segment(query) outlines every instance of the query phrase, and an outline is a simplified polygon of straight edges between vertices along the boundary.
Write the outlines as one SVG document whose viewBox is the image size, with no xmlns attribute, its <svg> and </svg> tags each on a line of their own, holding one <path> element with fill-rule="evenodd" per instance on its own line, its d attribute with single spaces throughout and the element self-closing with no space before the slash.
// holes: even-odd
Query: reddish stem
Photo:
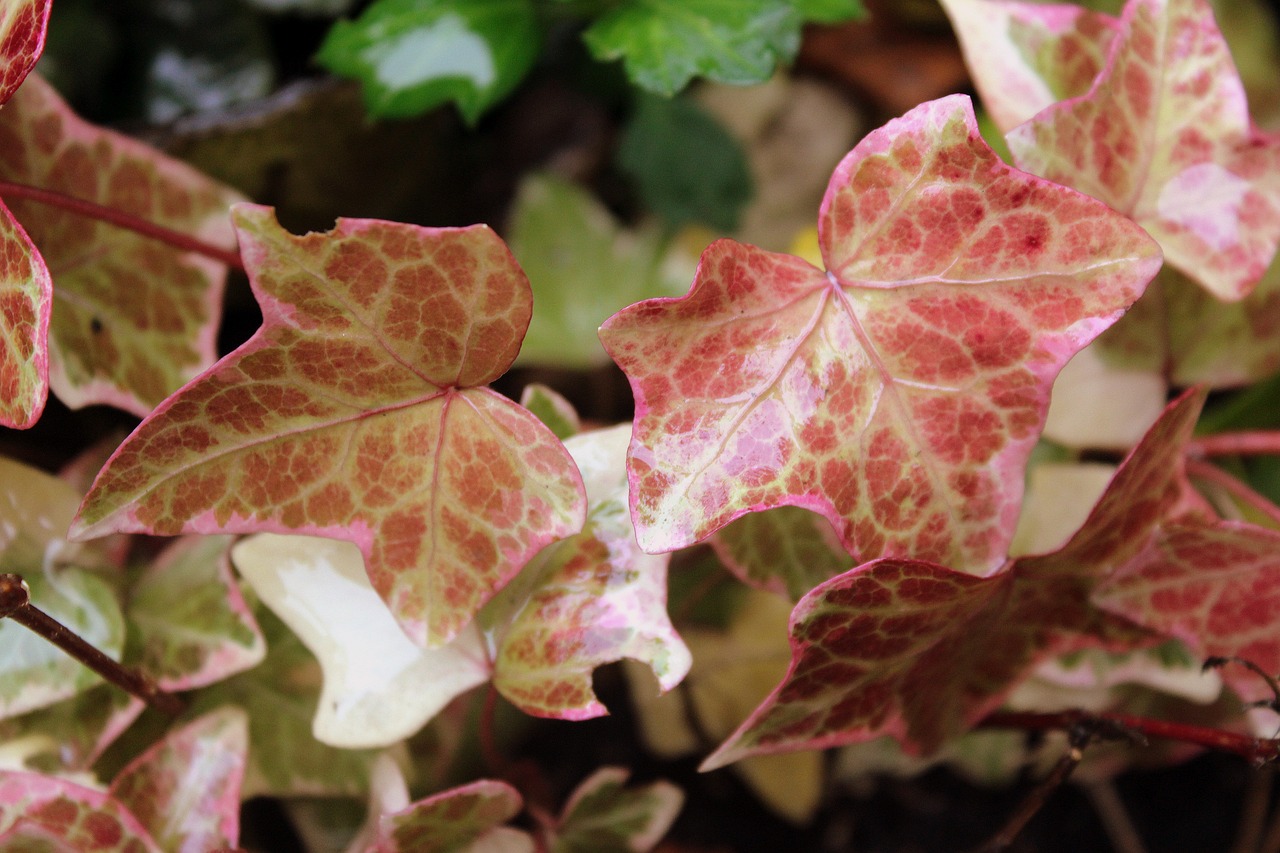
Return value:
<svg viewBox="0 0 1280 853">
<path fill-rule="evenodd" d="M 1150 738 L 1157 738 L 1187 743 L 1218 751 L 1234 753 L 1260 766 L 1273 762 L 1280 758 L 1280 740 L 1259 738 L 1205 727 L 1116 713 L 1090 713 L 1079 710 L 1070 710 L 1056 713 L 997 712 L 983 719 L 978 725 L 983 728 L 1008 728 L 1035 731 L 1068 730 L 1082 725 L 1128 732 Z"/>
<path fill-rule="evenodd" d="M 173 716 L 180 714 L 185 704 L 178 697 L 163 691 L 145 674 L 125 667 L 109 657 L 58 621 L 30 603 L 29 590 L 24 580 L 16 574 L 0 574 L 0 618 L 8 617 L 38 634 L 111 683 L 127 691 L 163 713 Z"/>
<path fill-rule="evenodd" d="M 1268 430 L 1266 431 L 1245 431 L 1224 433 L 1196 438 L 1188 442 L 1186 448 L 1189 455 L 1198 456 L 1237 455 L 1280 455 L 1280 430 Z"/>
<path fill-rule="evenodd" d="M 1257 510 L 1278 525 L 1280 525 L 1280 508 L 1266 497 L 1231 475 L 1216 466 L 1201 460 L 1192 458 L 1186 460 L 1186 470 L 1188 475 L 1221 487 L 1238 499 Z"/>
<path fill-rule="evenodd" d="M 56 207 L 89 218 L 105 222 L 162 242 L 181 250 L 200 254 L 226 265 L 231 268 L 243 271 L 244 266 L 238 252 L 209 244 L 182 232 L 167 228 L 115 208 L 105 206 L 69 195 L 29 185 L 0 181 L 0 198 L 19 198 Z"/>
</svg>

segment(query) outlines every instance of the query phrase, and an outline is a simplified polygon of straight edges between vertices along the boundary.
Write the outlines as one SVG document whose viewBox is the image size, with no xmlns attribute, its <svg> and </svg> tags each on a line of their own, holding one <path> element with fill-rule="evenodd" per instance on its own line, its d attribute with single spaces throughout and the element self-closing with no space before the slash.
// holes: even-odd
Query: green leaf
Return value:
<svg viewBox="0 0 1280 853">
<path fill-rule="evenodd" d="M 18 717 L 0 721 L 0 751 L 5 757 L 5 766 L 15 766 L 14 759 L 25 769 L 52 774 L 87 771 L 124 730 L 128 729 L 144 710 L 144 703 L 113 685 L 103 683 L 79 694 L 72 698 Z"/>
<path fill-rule="evenodd" d="M 683 275 L 667 263 L 666 243 L 656 227 L 623 229 L 604 206 L 583 188 L 548 175 L 534 175 L 522 182 L 512 213 L 510 241 L 512 250 L 528 276 L 533 291 L 534 313 L 517 363 L 586 368 L 608 364 L 608 357 L 597 339 L 596 330 L 610 315 L 632 303 L 649 297 L 677 295 L 686 290 L 693 274 Z"/>
<path fill-rule="evenodd" d="M 768 78 L 778 63 L 791 61 L 799 47 L 801 17 L 791 0 L 628 0 L 595 21 L 584 33 L 584 39 L 595 58 L 605 61 L 623 58 L 628 76 L 637 86 L 669 97 L 682 89 L 697 74 L 717 81 L 738 84 L 758 83 Z"/>
<path fill-rule="evenodd" d="M 539 52 L 540 34 L 532 4 L 527 0 L 382 0 L 369 7 L 356 21 L 340 21 L 330 32 L 315 59 L 337 74 L 359 79 L 364 87 L 365 102 L 371 114 L 383 117 L 414 116 L 452 99 L 469 124 L 512 90 L 528 71 Z"/>
<path fill-rule="evenodd" d="M 624 786 L 629 775 L 623 768 L 607 767 L 599 770 L 578 786 L 566 805 L 551 853 L 643 853 L 653 848 L 666 833 L 683 804 L 684 796 L 680 789 L 668 782 L 660 781 L 629 789 Z"/>
<path fill-rule="evenodd" d="M 866 9 L 859 0 L 796 0 L 796 5 L 803 19 L 816 23 L 832 24 L 863 17 L 866 13 Z"/>
<path fill-rule="evenodd" d="M 533 383 L 524 388 L 519 403 L 532 413 L 562 441 L 580 432 L 582 427 L 579 415 L 568 400 L 549 387 L 538 383 Z"/>
<path fill-rule="evenodd" d="M 691 221 L 704 223 L 722 231 L 730 231 L 736 227 L 742 208 L 753 196 L 751 178 L 742 149 L 725 129 L 691 100 L 641 96 L 636 111 L 625 131 L 617 153 L 618 165 L 635 180 L 642 202 L 674 227 Z"/>
</svg>

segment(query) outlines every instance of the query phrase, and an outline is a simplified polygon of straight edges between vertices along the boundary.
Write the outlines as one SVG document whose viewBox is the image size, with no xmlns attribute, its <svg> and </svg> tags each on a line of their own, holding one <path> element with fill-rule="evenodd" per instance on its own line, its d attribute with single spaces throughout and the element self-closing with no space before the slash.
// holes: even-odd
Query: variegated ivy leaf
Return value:
<svg viewBox="0 0 1280 853">
<path fill-rule="evenodd" d="M 63 844 L 78 853 L 161 853 L 161 848 L 135 816 L 109 793 L 83 786 L 61 778 L 24 772 L 0 771 L 0 843 L 15 839 L 46 839 Z"/>
<path fill-rule="evenodd" d="M 129 645 L 130 662 L 149 674 L 163 690 L 172 691 L 188 690 L 203 686 L 257 665 L 264 657 L 265 647 L 260 631 L 230 572 L 227 555 L 231 537 L 188 537 L 169 547 L 136 582 L 126 613 L 131 626 Z"/>
<path fill-rule="evenodd" d="M 5 201 L 39 249 L 55 281 L 53 316 L 49 325 L 50 384 L 61 400 L 73 407 L 105 402 L 143 416 L 174 390 L 213 362 L 225 266 L 213 260 L 178 250 L 150 238 L 52 206 L 9 197 Z M 29 184 L 101 204 L 228 248 L 235 244 L 226 210 L 240 197 L 191 168 L 123 135 L 98 128 L 76 117 L 44 81 L 32 75 L 0 113 L 0 180 Z"/>
<path fill-rule="evenodd" d="M 231 703 L 248 713 L 250 744 L 242 798 L 255 796 L 359 796 L 365 794 L 374 753 L 365 750 L 337 749 L 321 743 L 313 737 L 311 721 L 316 712 L 321 682 L 320 666 L 295 635 L 265 607 L 256 612 L 269 652 L 261 665 L 196 692 L 192 712 L 208 713 Z"/>
<path fill-rule="evenodd" d="M 368 853 L 531 853 L 535 848 L 534 841 L 528 834 L 502 825 L 518 814 L 523 804 L 520 794 L 509 785 L 501 781 L 481 780 L 414 802 L 402 810 L 381 816 L 377 839 L 368 849 Z"/>
<path fill-rule="evenodd" d="M 493 677 L 495 686 L 508 700 L 528 713 L 563 719 L 585 719 L 608 713 L 593 693 L 591 677 L 596 667 L 628 657 L 649 664 L 665 693 L 679 683 L 691 668 L 691 655 L 673 627 L 666 610 L 666 573 L 669 556 L 644 554 L 637 545 L 629 513 L 625 458 L 631 431 L 629 423 L 572 437 L 565 443 L 583 475 L 590 505 L 586 528 L 579 534 L 547 548 L 528 566 L 524 575 L 481 613 L 480 621 L 496 642 Z"/>
<path fill-rule="evenodd" d="M 132 812 L 164 850 L 205 851 L 236 846 L 239 835 L 239 810 L 248 743 L 247 719 L 243 710 L 228 707 L 201 717 L 175 730 L 124 768 L 112 782 L 108 793 Z"/>
<path fill-rule="evenodd" d="M 598 853 L 602 851 L 627 851 L 631 853 L 646 853 L 654 848 L 670 828 L 683 804 L 684 793 L 673 784 L 660 780 L 643 786 L 628 788 L 626 782 L 630 775 L 627 770 L 616 767 L 606 767 L 598 770 L 576 788 L 566 805 L 556 827 L 550 849 L 551 853 Z"/>
<path fill-rule="evenodd" d="M 1050 384 L 1062 365 L 1134 301 L 1159 265 L 1159 249 L 1140 229 L 1096 201 L 1006 166 L 982 143 L 968 99 L 957 95 L 923 105 L 868 136 L 838 165 L 821 209 L 819 233 L 826 273 L 797 258 L 721 240 L 707 248 L 688 296 L 642 302 L 615 315 L 600 330 L 605 346 L 630 377 L 637 419 L 628 465 L 637 535 L 646 552 L 687 547 L 744 513 L 782 505 L 802 506 L 826 516 L 858 561 L 889 554 L 940 561 L 964 571 L 987 572 L 999 565 L 1016 521 L 1025 461 L 1043 423 Z"/>
<path fill-rule="evenodd" d="M 816 585 L 850 568 L 850 559 L 826 519 L 801 507 L 783 506 L 743 516 L 719 531 L 709 541 L 725 566 L 744 582 L 797 600 Z"/>
<path fill-rule="evenodd" d="M 1016 559 L 995 575 L 980 579 L 922 560 L 882 559 L 860 566 L 815 588 L 794 607 L 790 624 L 793 660 L 787 674 L 775 690 L 703 765 L 708 770 L 749 755 L 865 742 L 886 734 L 897 738 L 913 751 L 931 753 L 989 712 L 1043 659 L 1077 648 L 1104 646 L 1118 650 L 1149 645 L 1159 636 L 1094 606 L 1089 599 L 1101 579 L 1136 556 L 1170 516 L 1196 517 L 1201 507 L 1191 499 L 1178 457 L 1193 428 L 1206 395 L 1201 390 L 1176 400 L 1126 459 L 1079 531 L 1061 548 L 1049 554 Z"/>
<path fill-rule="evenodd" d="M 959 39 L 974 82 L 988 113 L 1002 131 L 1006 132 L 1055 102 L 1085 94 L 1104 65 L 1109 47 L 1120 27 L 1117 18 L 1079 6 L 996 0 L 941 0 Z"/>
<path fill-rule="evenodd" d="M 580 432 L 582 427 L 578 413 L 566 398 L 545 385 L 535 383 L 525 387 L 521 395 L 520 404 L 536 416 L 562 441 Z"/>
<path fill-rule="evenodd" d="M 264 602 L 290 627 L 319 661 L 323 672 L 323 687 L 313 723 L 314 736 L 323 743 L 344 748 L 388 746 L 412 735 L 458 695 L 489 680 L 491 667 L 479 633 L 470 626 L 445 647 L 423 649 L 408 639 L 369 582 L 358 549 L 350 543 L 308 537 L 261 534 L 238 543 L 232 551 L 236 566 Z"/>
<path fill-rule="evenodd" d="M 0 202 L 0 314 L 3 318 L 0 328 L 0 424 L 19 429 L 33 426 L 42 413 L 48 394 L 49 359 L 47 342 L 52 298 L 52 281 L 45 263 L 25 232 L 4 205 Z"/>
<path fill-rule="evenodd" d="M 88 771 L 101 755 L 141 714 L 145 704 L 116 686 L 104 683 L 84 691 L 70 699 L 0 722 L 0 752 L 9 758 L 17 758 L 21 764 L 5 764 L 14 768 L 60 774 Z"/>
<path fill-rule="evenodd" d="M 43 50 L 47 26 L 52 0 L 11 0 L 0 6 L 0 106 L 8 101 L 27 77 Z"/>
<path fill-rule="evenodd" d="M 371 581 L 408 635 L 419 644 L 442 645 L 458 634 L 485 602 L 545 544 L 580 530 L 586 506 L 581 480 L 562 444 L 528 411 L 483 386 L 511 366 L 532 310 L 527 280 L 500 239 L 487 228 L 436 229 L 372 220 L 344 219 L 331 231 L 296 237 L 279 226 L 270 208 L 241 204 L 232 216 L 265 322 L 253 338 L 146 418 L 108 463 L 83 503 L 73 532 L 83 538 L 114 531 L 144 531 L 157 534 L 274 531 L 343 538 L 360 546 Z"/>
<path fill-rule="evenodd" d="M 1280 137 L 1262 133 L 1251 123 L 1243 87 L 1207 0 L 1129 0 L 1105 66 L 1086 95 L 1053 105 L 1006 136 L 1019 167 L 1088 193 L 1134 219 L 1158 240 L 1168 262 L 1222 300 L 1235 301 L 1249 294 L 1273 259 L 1280 237 Z"/>
</svg>

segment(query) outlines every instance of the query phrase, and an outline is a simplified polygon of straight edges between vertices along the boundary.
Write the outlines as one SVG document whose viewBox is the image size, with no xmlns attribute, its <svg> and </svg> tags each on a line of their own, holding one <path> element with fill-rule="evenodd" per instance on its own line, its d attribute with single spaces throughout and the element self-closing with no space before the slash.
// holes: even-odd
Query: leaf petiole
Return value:
<svg viewBox="0 0 1280 853">
<path fill-rule="evenodd" d="M 157 710 L 170 716 L 176 716 L 184 710 L 184 703 L 175 695 L 163 691 L 145 674 L 123 666 L 83 639 L 64 625 L 32 604 L 28 586 L 21 576 L 13 573 L 0 574 L 0 618 L 10 618 L 41 636 L 111 683 L 132 694 Z"/>
</svg>

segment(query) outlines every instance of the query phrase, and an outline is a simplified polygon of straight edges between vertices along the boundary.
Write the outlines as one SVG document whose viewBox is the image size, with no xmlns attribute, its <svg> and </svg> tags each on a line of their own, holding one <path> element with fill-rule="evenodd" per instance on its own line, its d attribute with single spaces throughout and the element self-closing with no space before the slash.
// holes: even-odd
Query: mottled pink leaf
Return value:
<svg viewBox="0 0 1280 853">
<path fill-rule="evenodd" d="M 673 784 L 661 780 L 645 785 L 628 788 L 626 784 L 630 774 L 624 768 L 606 767 L 598 770 L 576 788 L 565 806 L 555 831 L 549 853 L 599 853 L 603 851 L 627 851 L 631 853 L 646 853 L 654 848 L 670 828 L 685 801 L 683 792 Z"/>
<path fill-rule="evenodd" d="M 47 26 L 52 0 L 7 0 L 0 7 L 0 106 L 8 101 L 27 77 L 43 50 Z"/>
<path fill-rule="evenodd" d="M 1178 459 L 1204 402 L 1204 391 L 1189 392 L 1173 403 L 1126 459 L 1080 530 L 1059 551 L 1012 561 L 1003 572 L 981 579 L 922 561 L 884 559 L 868 563 L 818 586 L 799 602 L 791 615 L 792 664 L 780 685 L 703 765 L 716 768 L 749 755 L 863 742 L 888 733 L 917 751 L 931 752 L 996 707 L 1036 664 L 1057 652 L 1098 645 L 1122 650 L 1150 643 L 1159 636 L 1095 607 L 1089 598 L 1100 579 L 1140 551 L 1166 517 L 1198 517 L 1203 507 L 1190 496 Z"/>
<path fill-rule="evenodd" d="M 533 850 L 533 841 L 528 835 L 500 826 L 517 815 L 522 807 L 522 799 L 516 790 L 504 782 L 482 780 L 443 792 L 411 804 L 405 809 L 381 817 L 377 843 L 369 848 L 370 853 L 461 853 L 480 848 L 480 843 L 487 840 L 491 845 L 482 849 L 496 853 Z"/>
<path fill-rule="evenodd" d="M 1087 94 L 1052 106 L 1007 135 L 1017 165 L 1046 178 L 1084 191 L 1134 219 L 1156 238 L 1170 264 L 1194 279 L 1221 300 L 1239 300 L 1252 290 L 1272 260 L 1280 237 L 1280 136 L 1261 133 L 1250 121 L 1243 86 L 1207 0 L 1130 0 L 1106 66 Z"/>
<path fill-rule="evenodd" d="M 231 573 L 227 554 L 231 537 L 186 537 L 166 549 L 136 582 L 126 613 L 131 626 L 129 651 L 131 663 L 150 675 L 163 690 L 180 691 L 204 686 L 259 664 L 265 653 L 265 645 L 257 625 Z"/>
<path fill-rule="evenodd" d="M 172 732 L 124 768 L 113 781 L 108 793 L 131 811 L 164 849 L 175 851 L 205 851 L 221 847 L 234 847 L 238 841 L 241 785 L 245 772 L 248 735 L 246 714 L 239 709 L 228 707 L 201 717 Z"/>
<path fill-rule="evenodd" d="M 1009 0 L 941 0 L 963 50 L 973 81 L 989 114 L 1002 131 L 1007 131 L 1054 103 L 1086 93 L 1104 65 L 1108 49 L 1119 27 L 1117 18 L 1075 5 L 1016 2 Z"/>
<path fill-rule="evenodd" d="M 51 277 L 40 254 L 6 207 L 0 202 L 0 425 L 16 428 L 29 428 L 39 419 L 47 399 L 49 378 L 48 330 L 52 297 Z"/>
<path fill-rule="evenodd" d="M 54 279 L 54 309 L 49 328 L 50 382 L 57 396 L 72 407 L 104 402 L 143 415 L 213 361 L 225 266 L 213 260 L 174 249 L 161 242 L 54 207 L 11 196 L 4 199 L 40 251 Z M 125 136 L 96 127 L 76 117 L 44 81 L 32 75 L 0 113 L 0 180 L 32 185 L 108 206 L 230 249 L 235 242 L 226 211 L 239 196 L 191 168 Z"/>
<path fill-rule="evenodd" d="M 741 580 L 764 590 L 786 595 L 796 601 L 815 586 L 850 568 L 850 559 L 836 537 L 829 522 L 817 514 L 798 507 L 784 506 L 743 516 L 714 534 L 709 542 L 724 565 Z"/>
<path fill-rule="evenodd" d="M 795 258 L 721 240 L 707 248 L 688 296 L 642 302 L 615 315 L 600 330 L 605 346 L 628 375 L 636 401 L 636 428 L 628 464 L 638 541 L 649 552 L 673 550 L 697 542 L 745 512 L 783 505 L 803 506 L 826 516 L 858 561 L 886 555 L 943 562 L 966 571 L 986 572 L 999 565 L 1016 522 L 1024 462 L 1042 427 L 1050 383 L 1066 361 L 1120 315 L 1159 267 L 1159 250 L 1141 230 L 1096 201 L 1003 165 L 982 141 L 967 98 L 955 96 L 923 105 L 868 136 L 841 162 L 832 179 L 820 215 L 820 244 L 828 273 Z"/>
<path fill-rule="evenodd" d="M 511 364 L 532 311 L 528 283 L 501 240 L 487 228 L 436 229 L 372 220 L 341 219 L 333 231 L 297 237 L 280 228 L 269 208 L 242 204 L 233 214 L 245 260 L 265 320 L 252 339 L 159 407 L 116 452 L 85 499 L 73 531 L 79 538 L 126 530 L 159 534 L 266 531 L 303 533 L 352 541 L 362 549 L 371 581 L 412 639 L 437 646 L 455 636 L 487 600 L 545 544 L 581 530 L 586 502 L 580 477 L 563 445 L 531 413 L 485 387 Z"/>
<path fill-rule="evenodd" d="M 670 622 L 666 607 L 668 555 L 647 555 L 638 548 L 629 513 L 625 457 L 631 429 L 627 424 L 577 435 L 565 441 L 586 483 L 590 511 L 584 532 L 548 547 L 527 567 L 528 579 L 512 583 L 509 603 L 495 599 L 494 608 L 481 614 L 482 623 L 497 617 L 499 624 L 485 626 L 496 644 L 492 682 L 505 697 L 527 713 L 563 719 L 587 719 L 608 713 L 592 689 L 592 673 L 597 667 L 626 658 L 648 663 L 664 692 L 673 688 L 685 677 L 691 665 L 690 653 Z"/>
<path fill-rule="evenodd" d="M 68 843 L 79 853 L 160 853 L 161 849 L 138 820 L 122 805 L 107 793 L 87 788 L 61 778 L 24 772 L 0 771 L 0 838 L 20 821 L 27 827 L 34 827 Z"/>
</svg>

